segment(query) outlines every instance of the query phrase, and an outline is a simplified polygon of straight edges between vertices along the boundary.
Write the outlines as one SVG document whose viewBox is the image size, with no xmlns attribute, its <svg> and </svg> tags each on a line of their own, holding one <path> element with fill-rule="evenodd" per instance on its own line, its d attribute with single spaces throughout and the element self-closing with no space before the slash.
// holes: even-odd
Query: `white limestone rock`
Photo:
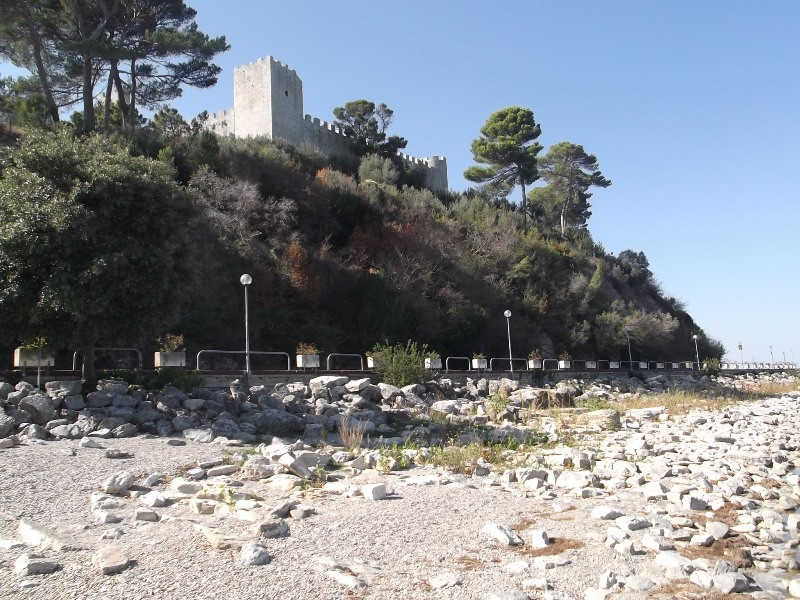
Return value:
<svg viewBox="0 0 800 600">
<path fill-rule="evenodd" d="M 692 572 L 689 578 L 689 581 L 694 584 L 704 588 L 709 589 L 713 587 L 713 582 L 712 577 L 707 571 L 698 569 Z"/>
<path fill-rule="evenodd" d="M 124 470 L 123 472 L 117 473 L 105 480 L 101 486 L 102 491 L 108 494 L 121 494 L 127 491 L 133 484 L 135 480 L 134 476 L 130 473 Z"/>
<path fill-rule="evenodd" d="M 641 544 L 644 548 L 658 552 L 665 551 L 674 550 L 675 548 L 674 544 L 662 536 L 654 535 L 649 532 L 646 532 L 641 539 Z"/>
<path fill-rule="evenodd" d="M 374 501 L 385 499 L 387 495 L 387 490 L 385 484 L 381 483 L 375 484 L 368 484 L 361 487 L 362 494 L 367 500 Z"/>
<path fill-rule="evenodd" d="M 429 585 L 433 588 L 438 590 L 463 584 L 463 577 L 457 573 L 451 572 L 446 572 L 431 577 L 427 580 Z"/>
<path fill-rule="evenodd" d="M 154 490 L 150 491 L 137 498 L 138 501 L 148 507 L 153 508 L 163 507 L 167 505 L 167 500 L 163 493 Z"/>
<path fill-rule="evenodd" d="M 134 515 L 134 519 L 138 521 L 153 522 L 159 522 L 159 515 L 153 510 L 149 508 L 137 508 Z"/>
<path fill-rule="evenodd" d="M 257 542 L 243 544 L 240 553 L 240 562 L 246 566 L 258 566 L 268 564 L 271 559 L 266 547 L 262 544 Z"/>
<path fill-rule="evenodd" d="M 60 564 L 56 561 L 42 558 L 35 555 L 21 554 L 14 563 L 14 573 L 22 576 L 39 575 L 52 573 L 60 568 Z"/>
<path fill-rule="evenodd" d="M 713 586 L 716 589 L 725 594 L 736 592 L 742 592 L 747 590 L 749 586 L 749 581 L 746 576 L 738 572 L 734 572 L 732 573 L 724 573 L 712 576 Z"/>
<path fill-rule="evenodd" d="M 617 509 L 609 506 L 601 505 L 594 508 L 591 513 L 591 518 L 601 520 L 616 520 L 624 515 Z"/>
<path fill-rule="evenodd" d="M 543 548 L 548 546 L 553 543 L 552 539 L 550 538 L 545 530 L 540 530 L 531 530 L 530 533 L 531 546 L 534 548 Z"/>
<path fill-rule="evenodd" d="M 131 563 L 130 559 L 122 547 L 114 545 L 110 545 L 99 549 L 92 557 L 92 564 L 104 575 L 111 575 L 121 572 L 129 567 Z"/>
<path fill-rule="evenodd" d="M 506 546 L 514 546 L 523 545 L 523 541 L 517 533 L 506 527 L 498 524 L 488 523 L 481 528 L 481 532 L 487 535 L 493 539 Z"/>
</svg>

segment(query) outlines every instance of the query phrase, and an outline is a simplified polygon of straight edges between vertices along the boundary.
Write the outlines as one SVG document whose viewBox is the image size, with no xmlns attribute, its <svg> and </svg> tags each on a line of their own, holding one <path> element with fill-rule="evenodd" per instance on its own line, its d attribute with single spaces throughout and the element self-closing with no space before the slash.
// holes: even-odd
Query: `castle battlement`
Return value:
<svg viewBox="0 0 800 600">
<path fill-rule="evenodd" d="M 340 128 L 321 119 L 303 113 L 303 99 L 302 82 L 296 72 L 286 64 L 269 56 L 234 68 L 234 108 L 209 114 L 205 126 L 221 135 L 233 135 L 237 137 L 265 136 L 271 139 L 281 138 L 295 145 L 308 144 L 329 157 L 348 159 L 355 158 L 350 148 L 349 139 Z M 445 157 L 418 158 L 400 153 L 401 160 L 426 168 L 426 184 L 432 191 L 447 191 L 447 166 Z"/>
</svg>

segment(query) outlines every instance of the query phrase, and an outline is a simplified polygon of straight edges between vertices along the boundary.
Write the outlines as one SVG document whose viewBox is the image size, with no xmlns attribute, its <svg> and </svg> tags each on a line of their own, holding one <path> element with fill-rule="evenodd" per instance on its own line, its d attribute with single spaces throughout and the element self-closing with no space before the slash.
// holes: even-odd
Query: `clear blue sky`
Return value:
<svg viewBox="0 0 800 600">
<path fill-rule="evenodd" d="M 189 90 L 174 104 L 185 116 L 232 107 L 232 67 L 270 55 L 294 68 L 304 83 L 305 113 L 331 121 L 333 108 L 360 97 L 387 104 L 396 112 L 391 132 L 409 139 L 407 152 L 416 156 L 446 155 L 451 189 L 464 190 L 463 170 L 471 165 L 470 142 L 493 111 L 512 104 L 532 109 L 542 128 L 541 144 L 572 141 L 597 156 L 601 169 L 614 185 L 594 193 L 590 229 L 595 240 L 615 254 L 627 248 L 644 252 L 666 293 L 679 298 L 707 333 L 723 342 L 731 359 L 739 360 L 738 341 L 743 343 L 745 360 L 770 360 L 770 344 L 776 360 L 800 358 L 795 304 L 800 298 L 796 261 L 796 230 L 800 221 L 797 175 L 800 171 L 800 2 L 784 0 L 767 2 L 728 0 L 643 2 L 416 0 L 398 2 L 350 1 L 187 0 L 198 12 L 199 28 L 211 35 L 225 35 L 232 49 L 217 60 L 224 70 L 215 89 Z M 687 340 L 687 359 L 695 352 L 691 340 Z"/>
</svg>

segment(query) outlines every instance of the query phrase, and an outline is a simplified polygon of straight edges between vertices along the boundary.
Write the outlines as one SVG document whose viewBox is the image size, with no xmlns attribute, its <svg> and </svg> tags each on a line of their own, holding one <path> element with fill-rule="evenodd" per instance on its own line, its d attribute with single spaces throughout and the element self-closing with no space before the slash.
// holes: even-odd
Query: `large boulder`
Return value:
<svg viewBox="0 0 800 600">
<path fill-rule="evenodd" d="M 298 434 L 304 431 L 306 423 L 305 419 L 289 412 L 272 409 L 265 409 L 259 412 L 254 412 L 247 415 L 244 420 L 255 426 L 258 433 L 263 434 L 268 433 L 279 436 L 284 436 Z"/>
<path fill-rule="evenodd" d="M 403 397 L 404 393 L 397 387 L 393 385 L 380 382 L 377 387 L 380 389 L 382 398 L 386 401 L 390 401 L 398 396 Z"/>
<path fill-rule="evenodd" d="M 10 384 L 6 382 L 0 382 L 0 400 L 6 400 L 9 394 L 15 391 L 14 387 Z"/>
<path fill-rule="evenodd" d="M 80 394 L 82 390 L 82 381 L 78 379 L 74 380 L 62 380 L 47 382 L 45 385 L 45 394 L 52 399 L 62 399 L 68 396 L 72 396 Z"/>
<path fill-rule="evenodd" d="M 119 380 L 108 380 L 102 379 L 98 381 L 96 388 L 99 391 L 104 392 L 112 396 L 120 395 L 124 395 L 128 393 L 129 386 L 127 382 Z"/>
<path fill-rule="evenodd" d="M 48 421 L 52 420 L 55 415 L 55 408 L 52 400 L 41 393 L 34 393 L 20 400 L 18 407 L 31 415 L 31 422 L 41 425 L 45 425 Z"/>
<path fill-rule="evenodd" d="M 0 438 L 4 438 L 11 434 L 13 430 L 15 425 L 15 421 L 12 417 L 8 416 L 4 410 L 0 407 Z"/>
<path fill-rule="evenodd" d="M 325 388 L 329 390 L 347 384 L 349 380 L 347 377 L 339 376 L 320 376 L 310 380 L 309 385 L 312 393 L 318 389 Z"/>
</svg>

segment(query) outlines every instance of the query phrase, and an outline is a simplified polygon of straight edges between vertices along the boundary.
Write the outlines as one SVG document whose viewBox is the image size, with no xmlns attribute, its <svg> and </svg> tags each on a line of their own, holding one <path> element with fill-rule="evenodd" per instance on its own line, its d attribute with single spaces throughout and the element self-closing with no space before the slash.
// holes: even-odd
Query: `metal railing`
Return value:
<svg viewBox="0 0 800 600">
<path fill-rule="evenodd" d="M 359 354 L 350 354 L 336 353 L 332 353 L 327 356 L 326 362 L 326 366 L 327 370 L 331 370 L 331 357 L 343 357 L 358 358 L 360 362 L 360 370 L 365 370 L 364 365 L 363 356 Z"/>
<path fill-rule="evenodd" d="M 521 358 L 504 358 L 498 357 L 496 358 L 491 358 L 489 361 L 489 370 L 494 372 L 494 361 L 503 361 L 510 364 L 508 366 L 512 366 L 514 362 L 522 362 L 525 368 L 517 370 L 523 371 L 524 370 L 528 370 L 528 366 L 527 359 Z"/>
<path fill-rule="evenodd" d="M 468 357 L 453 356 L 455 357 L 447 357 L 445 361 L 445 370 L 448 371 L 450 370 L 450 360 L 463 360 L 467 361 L 467 371 L 471 371 L 471 359 Z"/>
</svg>

